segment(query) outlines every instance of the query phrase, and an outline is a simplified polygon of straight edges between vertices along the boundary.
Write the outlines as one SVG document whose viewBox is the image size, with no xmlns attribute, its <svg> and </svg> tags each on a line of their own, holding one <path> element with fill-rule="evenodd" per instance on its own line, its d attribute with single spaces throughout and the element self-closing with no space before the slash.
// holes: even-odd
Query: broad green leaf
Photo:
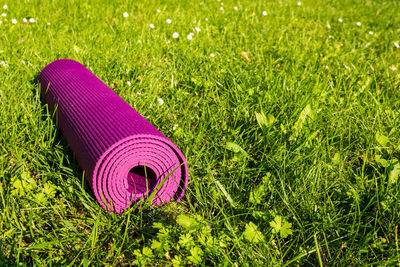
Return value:
<svg viewBox="0 0 400 267">
<path fill-rule="evenodd" d="M 270 222 L 270 226 L 272 227 L 272 233 L 277 234 L 279 233 L 282 238 L 286 238 L 288 236 L 292 234 L 292 232 L 291 228 L 292 224 L 283 219 L 282 218 L 282 217 L 278 215 L 276 216 L 275 216 L 274 220 Z"/>
<path fill-rule="evenodd" d="M 160 231 L 157 233 L 157 237 L 158 237 L 160 241 L 164 241 L 169 239 L 171 236 L 170 229 L 166 227 L 163 228 L 158 230 Z"/>
<path fill-rule="evenodd" d="M 12 186 L 13 188 L 11 191 L 11 195 L 16 196 L 18 195 L 23 196 L 28 193 L 32 192 L 36 186 L 36 182 L 35 181 L 31 176 L 29 172 L 24 172 L 19 176 L 21 177 L 13 177 L 11 181 Z"/>
<path fill-rule="evenodd" d="M 375 136 L 376 141 L 383 147 L 386 147 L 389 142 L 390 142 L 389 138 L 383 135 L 381 135 L 377 132 Z"/>
<path fill-rule="evenodd" d="M 180 235 L 179 241 L 178 242 L 181 246 L 189 248 L 193 246 L 195 244 L 193 240 L 193 238 L 190 233 L 188 233 Z"/>
<path fill-rule="evenodd" d="M 192 247 L 190 250 L 191 256 L 188 257 L 189 260 L 194 264 L 200 264 L 202 262 L 203 252 L 200 247 Z"/>
<path fill-rule="evenodd" d="M 141 265 L 143 256 L 139 249 L 135 249 L 133 252 L 133 253 L 136 257 L 134 261 L 133 262 L 134 265 Z"/>
<path fill-rule="evenodd" d="M 53 183 L 46 182 L 41 189 L 39 188 L 38 188 L 40 191 L 34 195 L 34 198 L 40 203 L 44 204 L 49 200 L 53 199 L 58 191 L 60 190 L 61 192 L 61 188 L 52 184 Z"/>
<path fill-rule="evenodd" d="M 389 175 L 389 183 L 391 184 L 395 184 L 397 181 L 400 175 L 400 163 L 398 163 L 393 166 L 393 171 L 392 169 Z"/>
<path fill-rule="evenodd" d="M 262 198 L 259 192 L 255 190 L 251 192 L 250 191 L 249 201 L 252 203 L 257 204 L 261 204 Z"/>
<path fill-rule="evenodd" d="M 172 258 L 172 263 L 174 267 L 176 267 L 185 266 L 182 263 L 182 257 L 179 255 L 175 255 L 173 259 Z"/>
<path fill-rule="evenodd" d="M 235 153 L 234 158 L 233 156 L 232 160 L 237 161 L 243 160 L 245 158 L 250 158 L 251 160 L 251 156 L 247 154 L 247 152 L 241 147 L 237 144 L 233 142 L 227 142 L 225 146 L 226 149 L 231 151 Z"/>
<path fill-rule="evenodd" d="M 261 128 L 266 127 L 272 126 L 275 121 L 276 121 L 275 117 L 271 114 L 268 114 L 267 116 L 261 111 L 260 113 L 256 112 L 255 113 L 256 119 L 258 123 Z"/>
<path fill-rule="evenodd" d="M 153 240 L 151 244 L 151 248 L 159 255 L 163 255 L 164 253 L 169 251 L 170 249 L 170 244 L 169 246 L 168 241 L 165 241 Z"/>
<path fill-rule="evenodd" d="M 227 142 L 225 148 L 235 153 L 239 153 L 239 152 L 241 153 L 245 152 L 242 147 L 241 147 L 237 144 L 233 142 Z"/>
<path fill-rule="evenodd" d="M 54 240 L 56 241 L 45 242 L 37 244 L 35 244 L 29 247 L 29 250 L 45 250 L 45 251 L 50 249 L 55 245 L 59 243 L 59 241 L 58 240 Z"/>
<path fill-rule="evenodd" d="M 201 216 L 192 217 L 187 215 L 182 214 L 178 216 L 176 221 L 177 221 L 178 224 L 188 230 L 192 230 L 195 229 L 200 228 L 202 224 L 198 221 L 202 219 Z"/>
<path fill-rule="evenodd" d="M 188 229 L 189 228 L 191 228 L 193 224 L 197 223 L 196 222 L 194 219 L 186 215 L 182 214 L 178 216 L 176 222 L 181 226 Z"/>
<path fill-rule="evenodd" d="M 161 242 L 160 242 L 157 240 L 152 240 L 151 247 L 156 250 L 158 250 L 162 248 L 162 246 Z"/>
<path fill-rule="evenodd" d="M 264 185 L 260 185 L 260 186 L 256 188 L 251 192 L 250 193 L 249 200 L 251 203 L 260 204 L 262 203 L 262 199 L 265 194 L 265 187 Z"/>
<path fill-rule="evenodd" d="M 275 216 L 274 220 L 270 222 L 270 226 L 272 227 L 272 233 L 279 233 L 280 230 L 282 226 L 282 220 L 281 216 Z"/>
<path fill-rule="evenodd" d="M 144 255 L 150 258 L 151 257 L 153 257 L 153 253 L 151 249 L 147 247 L 144 247 L 143 250 L 143 255 Z"/>
<path fill-rule="evenodd" d="M 292 229 L 291 231 L 292 224 L 288 222 L 285 221 L 281 228 L 280 233 L 281 237 L 285 238 L 290 235 L 292 235 Z"/>
<path fill-rule="evenodd" d="M 383 167 L 386 168 L 390 165 L 390 162 L 381 157 L 382 156 L 378 154 L 378 155 L 375 156 L 375 161 Z"/>
<path fill-rule="evenodd" d="M 258 229 L 257 224 L 256 226 L 253 222 L 249 222 L 251 223 L 246 224 L 244 233 L 243 233 L 246 240 L 252 243 L 258 243 L 264 240 L 264 235 Z"/>
</svg>

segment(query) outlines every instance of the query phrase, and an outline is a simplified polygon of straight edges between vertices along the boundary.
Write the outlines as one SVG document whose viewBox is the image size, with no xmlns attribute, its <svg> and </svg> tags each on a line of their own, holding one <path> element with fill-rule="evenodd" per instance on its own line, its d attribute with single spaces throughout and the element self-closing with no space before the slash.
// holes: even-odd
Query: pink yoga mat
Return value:
<svg viewBox="0 0 400 267">
<path fill-rule="evenodd" d="M 57 123 L 71 150 L 74 154 L 90 185 L 98 202 L 106 209 L 111 212 L 121 213 L 137 201 L 152 196 L 152 204 L 157 205 L 166 203 L 173 199 L 180 200 L 185 192 L 188 182 L 188 166 L 183 154 L 174 144 L 82 64 L 73 60 L 61 59 L 53 62 L 46 66 L 39 75 L 39 81 L 41 88 L 41 92 L 50 108 L 56 110 Z"/>
</svg>

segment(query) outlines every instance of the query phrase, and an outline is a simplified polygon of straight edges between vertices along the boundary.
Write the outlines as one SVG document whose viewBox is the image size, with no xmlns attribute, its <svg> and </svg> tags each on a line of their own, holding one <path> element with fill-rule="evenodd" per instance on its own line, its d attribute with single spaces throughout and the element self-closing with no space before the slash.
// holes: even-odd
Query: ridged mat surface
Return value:
<svg viewBox="0 0 400 267">
<path fill-rule="evenodd" d="M 41 92 L 51 109 L 56 109 L 57 124 L 75 156 L 99 203 L 108 211 L 120 213 L 141 198 L 147 198 L 156 188 L 160 187 L 153 199 L 153 206 L 168 202 L 174 198 L 178 201 L 182 198 L 188 182 L 188 169 L 186 161 L 181 151 L 166 137 L 82 64 L 73 60 L 61 59 L 53 62 L 46 66 L 39 75 L 39 82 L 41 86 Z M 172 172 L 169 178 L 164 179 Z"/>
</svg>

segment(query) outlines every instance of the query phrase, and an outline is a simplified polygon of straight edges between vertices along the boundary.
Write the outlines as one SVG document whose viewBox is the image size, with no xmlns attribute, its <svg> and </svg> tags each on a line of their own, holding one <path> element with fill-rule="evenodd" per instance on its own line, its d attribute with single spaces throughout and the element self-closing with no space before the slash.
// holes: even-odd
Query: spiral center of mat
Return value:
<svg viewBox="0 0 400 267">
<path fill-rule="evenodd" d="M 139 195 L 147 193 L 152 191 L 153 190 L 156 183 L 157 179 L 156 173 L 150 168 L 149 167 L 140 165 L 133 168 L 129 171 L 127 179 L 128 179 L 128 191 L 133 194 Z"/>
</svg>

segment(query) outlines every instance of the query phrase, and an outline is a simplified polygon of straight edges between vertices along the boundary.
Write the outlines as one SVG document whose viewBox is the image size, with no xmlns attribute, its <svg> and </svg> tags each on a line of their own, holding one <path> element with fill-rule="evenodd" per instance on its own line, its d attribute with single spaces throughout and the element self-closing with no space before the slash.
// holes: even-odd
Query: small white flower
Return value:
<svg viewBox="0 0 400 267">
<path fill-rule="evenodd" d="M 17 24 L 17 20 L 16 19 L 12 19 L 12 24 Z"/>
<path fill-rule="evenodd" d="M 225 9 L 221 6 L 220 9 L 222 11 Z"/>
<path fill-rule="evenodd" d="M 9 6 L 5 5 L 3 7 L 4 10 L 8 9 L 8 7 Z"/>
<path fill-rule="evenodd" d="M 327 23 L 326 27 L 329 29 L 331 29 L 331 27 L 329 23 Z"/>
<path fill-rule="evenodd" d="M 172 130 L 175 131 L 178 127 L 179 125 L 178 124 L 174 124 Z"/>
<path fill-rule="evenodd" d="M 172 20 L 170 19 L 166 19 L 166 22 L 169 24 L 173 23 L 172 22 Z"/>
<path fill-rule="evenodd" d="M 373 35 L 373 31 L 369 31 L 369 34 L 372 35 Z"/>
<path fill-rule="evenodd" d="M 159 9 L 155 10 L 158 12 L 156 13 L 161 13 L 161 10 Z"/>
<path fill-rule="evenodd" d="M 329 69 L 329 68 L 326 64 L 325 69 Z"/>
<path fill-rule="evenodd" d="M 357 22 L 356 24 L 357 26 L 361 26 L 361 22 Z"/>
<path fill-rule="evenodd" d="M 51 25 L 51 22 L 48 22 L 47 25 Z"/>
<path fill-rule="evenodd" d="M 25 18 L 23 18 L 23 23 L 27 23 L 29 21 Z"/>
<path fill-rule="evenodd" d="M 343 21 L 341 17 L 340 19 L 339 17 L 338 22 L 342 23 Z"/>
<path fill-rule="evenodd" d="M 195 26 L 195 30 L 198 32 L 202 31 L 201 30 L 200 28 L 196 27 Z"/>
<path fill-rule="evenodd" d="M 332 35 L 329 35 L 328 38 L 331 39 L 332 37 Z"/>
<path fill-rule="evenodd" d="M 123 15 L 123 17 L 128 18 L 129 16 L 130 15 L 126 12 L 124 12 Z"/>
<path fill-rule="evenodd" d="M 8 65 L 6 62 L 2 61 L 0 63 L 1 66 L 5 67 L 9 66 Z"/>
<path fill-rule="evenodd" d="M 0 24 L 2 24 L 2 21 L 0 21 Z"/>
<path fill-rule="evenodd" d="M 179 37 L 179 33 L 178 32 L 174 32 L 172 36 L 174 39 L 175 37 L 175 39 Z"/>
<path fill-rule="evenodd" d="M 211 53 L 210 56 L 211 57 L 215 57 L 215 54 Z"/>
<path fill-rule="evenodd" d="M 393 71 L 397 70 L 397 66 L 396 68 L 393 64 L 391 67 L 388 67 Z"/>
<path fill-rule="evenodd" d="M 164 103 L 163 99 L 159 98 L 157 100 L 159 106 L 160 104 L 160 106 L 164 104 Z"/>
<path fill-rule="evenodd" d="M 2 13 L 1 15 L 2 17 L 6 17 L 8 15 L 6 13 Z"/>
<path fill-rule="evenodd" d="M 394 45 L 396 48 L 400 48 L 400 46 L 398 42 L 394 42 Z"/>
<path fill-rule="evenodd" d="M 149 24 L 149 26 L 152 30 L 153 29 L 155 28 L 154 24 Z"/>
<path fill-rule="evenodd" d="M 303 4 L 301 2 L 297 2 L 297 5 L 300 6 Z"/>
<path fill-rule="evenodd" d="M 208 21 L 208 18 L 205 18 L 205 21 Z"/>
<path fill-rule="evenodd" d="M 140 40 L 136 41 L 139 43 L 142 43 L 142 41 Z"/>
<path fill-rule="evenodd" d="M 166 43 L 169 44 L 170 42 L 170 40 L 167 40 Z"/>
<path fill-rule="evenodd" d="M 267 16 L 267 11 L 263 11 L 262 14 L 263 16 Z"/>
<path fill-rule="evenodd" d="M 35 23 L 36 21 L 34 18 L 30 18 L 29 21 L 31 23 Z"/>
<path fill-rule="evenodd" d="M 191 39 L 193 38 L 191 34 L 187 35 L 187 39 L 189 40 L 193 40 Z"/>
<path fill-rule="evenodd" d="M 235 5 L 234 10 L 238 10 L 238 7 L 236 6 Z"/>
<path fill-rule="evenodd" d="M 129 81 L 127 81 L 127 85 L 130 86 L 131 86 L 131 82 Z"/>
</svg>

